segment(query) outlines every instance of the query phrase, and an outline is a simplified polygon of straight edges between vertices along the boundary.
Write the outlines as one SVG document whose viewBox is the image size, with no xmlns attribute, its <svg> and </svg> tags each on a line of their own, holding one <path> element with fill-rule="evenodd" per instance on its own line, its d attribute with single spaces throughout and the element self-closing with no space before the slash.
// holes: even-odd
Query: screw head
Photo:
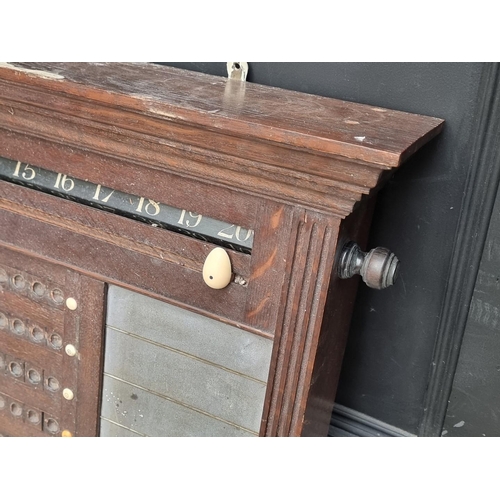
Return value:
<svg viewBox="0 0 500 500">
<path fill-rule="evenodd" d="M 74 394 L 72 390 L 68 388 L 65 388 L 63 391 L 63 396 L 65 399 L 70 401 L 71 400 L 74 398 Z"/>
<path fill-rule="evenodd" d="M 71 344 L 67 344 L 65 348 L 65 351 L 68 356 L 72 357 L 76 355 L 77 354 L 77 350 L 75 346 Z"/>
<path fill-rule="evenodd" d="M 74 298 L 70 297 L 66 299 L 66 306 L 68 309 L 73 311 L 77 309 L 77 302 Z"/>
</svg>

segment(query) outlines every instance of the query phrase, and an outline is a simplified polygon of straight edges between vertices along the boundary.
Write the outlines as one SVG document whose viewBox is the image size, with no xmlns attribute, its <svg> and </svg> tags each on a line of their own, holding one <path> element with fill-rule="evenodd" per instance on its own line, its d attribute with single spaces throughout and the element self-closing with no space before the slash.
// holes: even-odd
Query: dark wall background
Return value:
<svg viewBox="0 0 500 500">
<path fill-rule="evenodd" d="M 441 398 L 448 398 L 446 382 L 454 373 L 458 352 L 453 353 L 451 361 L 442 361 L 444 351 L 457 351 L 455 329 L 442 317 L 451 304 L 461 310 L 468 307 L 471 297 L 453 301 L 456 276 L 457 247 L 463 244 L 460 228 L 471 207 L 468 193 L 478 165 L 478 137 L 485 120 L 485 94 L 492 84 L 487 65 L 478 63 L 267 63 L 250 62 L 248 81 L 446 119 L 444 132 L 396 172 L 379 194 L 370 239 L 370 246 L 386 246 L 401 259 L 400 276 L 396 285 L 383 291 L 373 291 L 362 285 L 359 291 L 337 397 L 337 403 L 414 434 L 439 435 L 444 416 Z M 168 65 L 227 77 L 226 63 L 161 63 Z M 434 411 L 432 422 L 425 423 L 426 413 L 433 404 L 442 408 Z M 439 349 L 443 339 L 451 336 L 455 339 L 451 346 Z M 490 218 L 492 202 L 479 217 Z M 476 272 L 473 264 L 458 276 Z M 435 371 L 440 367 L 445 373 Z"/>
<path fill-rule="evenodd" d="M 500 193 L 498 193 L 492 215 L 475 284 L 456 372 L 454 379 L 442 435 L 450 437 L 473 436 L 500 436 Z"/>
</svg>

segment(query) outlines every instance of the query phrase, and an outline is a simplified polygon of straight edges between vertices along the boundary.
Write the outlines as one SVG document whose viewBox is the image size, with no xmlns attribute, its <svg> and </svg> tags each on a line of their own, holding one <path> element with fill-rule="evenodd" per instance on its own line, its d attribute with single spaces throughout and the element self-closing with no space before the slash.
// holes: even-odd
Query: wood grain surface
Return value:
<svg viewBox="0 0 500 500">
<path fill-rule="evenodd" d="M 255 236 L 251 256 L 228 250 L 236 278 L 223 290 L 208 289 L 201 278 L 204 259 L 215 245 L 0 180 L 0 266 L 15 262 L 24 272 L 62 280 L 84 305 L 75 316 L 65 310 L 64 331 L 79 331 L 83 358 L 78 366 L 61 368 L 64 377 L 72 382 L 80 395 L 61 415 L 61 422 L 82 435 L 96 435 L 102 385 L 103 319 L 106 308 L 106 286 L 113 284 L 232 325 L 274 342 L 259 435 L 272 436 L 326 435 L 337 384 L 357 282 L 337 279 L 336 268 L 342 245 L 349 239 L 366 240 L 374 194 L 391 171 L 442 130 L 443 120 L 148 64 L 114 63 L 18 63 L 0 65 L 0 156 L 15 160 L 254 230 Z M 41 323 L 46 317 L 43 306 L 32 308 L 25 297 L 8 292 L 1 295 L 10 312 Z M 0 353 L 32 359 L 31 344 L 24 350 L 11 333 L 0 337 Z M 11 384 L 23 385 L 6 377 L 1 387 L 14 399 Z M 20 421 L 12 419 L 7 435 L 21 432 Z M 56 414 L 45 395 L 40 401 Z M 41 350 L 40 362 L 50 355 Z M 17 394 L 32 402 L 21 389 Z"/>
<path fill-rule="evenodd" d="M 28 83 L 35 81 L 43 89 L 60 90 L 68 94 L 142 112 L 175 122 L 188 123 L 210 129 L 229 131 L 234 135 L 278 143 L 333 155 L 337 155 L 387 166 L 397 166 L 420 146 L 438 133 L 443 120 L 412 114 L 243 82 L 228 81 L 224 78 L 144 63 L 123 63 L 110 65 L 97 63 L 12 63 L 17 70 L 16 79 Z M 0 68 L 0 78 L 10 74 Z"/>
<path fill-rule="evenodd" d="M 377 184 L 382 171 L 398 166 L 410 155 L 441 131 L 443 120 L 310 95 L 150 64 L 118 64 L 24 63 L 0 66 L 0 122 L 4 128 L 37 138 L 56 137 L 58 142 L 74 148 L 105 152 L 112 156 L 182 175 L 288 203 L 298 204 L 345 217 L 361 197 Z M 2 155 L 28 162 L 28 157 L 19 158 L 20 150 L 11 148 L 0 151 Z M 50 169 L 60 166 L 46 164 Z"/>
</svg>

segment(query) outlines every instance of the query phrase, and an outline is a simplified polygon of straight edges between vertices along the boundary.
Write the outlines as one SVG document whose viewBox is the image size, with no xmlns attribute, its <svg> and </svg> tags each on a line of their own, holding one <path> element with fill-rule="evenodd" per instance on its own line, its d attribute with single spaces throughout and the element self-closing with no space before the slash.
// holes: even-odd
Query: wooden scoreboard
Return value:
<svg viewBox="0 0 500 500">
<path fill-rule="evenodd" d="M 376 192 L 391 171 L 442 130 L 442 120 L 149 64 L 0 64 L 0 434 L 7 436 L 326 436 L 359 277 L 372 287 L 383 288 L 395 282 L 398 259 L 384 248 L 363 253 Z"/>
</svg>

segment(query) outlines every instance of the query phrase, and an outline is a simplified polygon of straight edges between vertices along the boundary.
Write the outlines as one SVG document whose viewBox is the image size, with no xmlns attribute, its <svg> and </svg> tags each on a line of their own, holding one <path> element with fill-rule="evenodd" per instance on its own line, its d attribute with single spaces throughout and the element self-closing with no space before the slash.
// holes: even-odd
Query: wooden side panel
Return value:
<svg viewBox="0 0 500 500">
<path fill-rule="evenodd" d="M 261 430 L 261 434 L 269 436 L 298 436 L 301 432 L 320 328 L 328 287 L 330 274 L 334 259 L 334 251 L 338 233 L 338 220 L 303 211 L 296 211 L 294 221 L 294 226 L 288 246 L 287 265 L 287 279 L 281 296 L 279 317 L 268 388 L 268 392 Z"/>
<path fill-rule="evenodd" d="M 350 241 L 355 241 L 364 249 L 367 240 L 375 199 L 373 197 L 365 201 L 354 213 L 342 222 L 335 252 L 335 260 L 331 270 L 330 284 L 328 290 L 328 295 L 324 308 L 321 330 L 315 352 L 314 367 L 307 391 L 307 403 L 303 416 L 303 425 L 300 432 L 302 436 L 327 436 L 329 424 L 334 404 L 340 372 L 348 335 L 353 308 L 360 277 L 358 276 L 345 280 L 339 278 L 337 274 L 337 265 L 343 245 Z"/>
</svg>

